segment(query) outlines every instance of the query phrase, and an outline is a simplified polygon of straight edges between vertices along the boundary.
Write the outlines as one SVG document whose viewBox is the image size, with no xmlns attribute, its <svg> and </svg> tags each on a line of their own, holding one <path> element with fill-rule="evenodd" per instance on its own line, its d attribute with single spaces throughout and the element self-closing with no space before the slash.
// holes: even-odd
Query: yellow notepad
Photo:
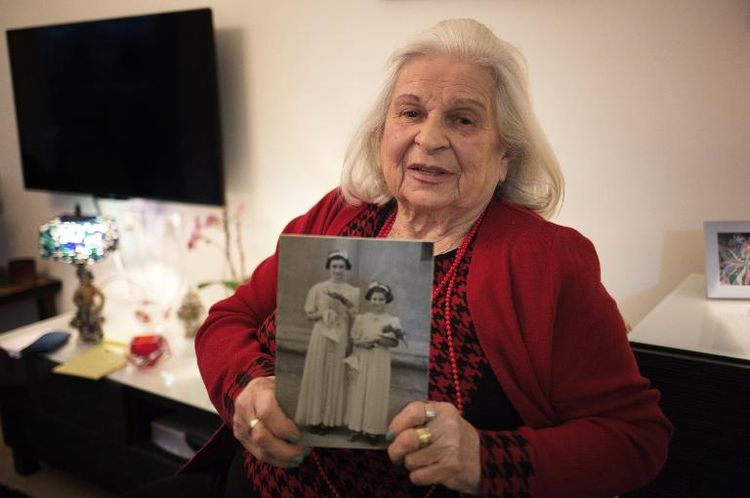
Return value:
<svg viewBox="0 0 750 498">
<path fill-rule="evenodd" d="M 60 374 L 82 377 L 96 380 L 109 374 L 125 366 L 127 362 L 124 354 L 117 348 L 105 345 L 100 345 L 89 350 L 73 358 L 68 361 L 53 368 L 53 372 Z"/>
</svg>

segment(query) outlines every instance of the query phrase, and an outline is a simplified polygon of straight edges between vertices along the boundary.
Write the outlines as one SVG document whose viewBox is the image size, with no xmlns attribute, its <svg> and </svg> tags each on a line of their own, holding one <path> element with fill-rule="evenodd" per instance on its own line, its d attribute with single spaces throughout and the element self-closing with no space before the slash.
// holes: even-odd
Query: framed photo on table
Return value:
<svg viewBox="0 0 750 498">
<path fill-rule="evenodd" d="M 706 243 L 706 264 L 707 298 L 727 298 L 750 299 L 750 221 L 708 221 L 703 224 Z"/>
</svg>

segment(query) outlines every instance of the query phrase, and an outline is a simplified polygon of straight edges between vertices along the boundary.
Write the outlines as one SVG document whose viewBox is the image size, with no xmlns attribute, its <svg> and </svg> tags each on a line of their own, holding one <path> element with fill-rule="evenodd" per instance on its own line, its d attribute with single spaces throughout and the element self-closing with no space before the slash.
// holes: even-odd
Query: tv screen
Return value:
<svg viewBox="0 0 750 498">
<path fill-rule="evenodd" d="M 92 194 L 99 197 L 121 198 L 136 197 L 213 205 L 224 205 L 224 190 L 219 109 L 212 16 L 209 8 L 151 15 L 8 30 L 7 34 L 24 181 L 26 189 Z"/>
</svg>

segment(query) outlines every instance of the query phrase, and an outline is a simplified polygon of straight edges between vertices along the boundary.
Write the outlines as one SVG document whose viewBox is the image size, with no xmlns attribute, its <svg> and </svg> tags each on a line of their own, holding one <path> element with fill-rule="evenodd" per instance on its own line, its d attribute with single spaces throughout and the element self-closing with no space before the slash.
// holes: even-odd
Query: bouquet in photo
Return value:
<svg viewBox="0 0 750 498">
<path fill-rule="evenodd" d="M 403 342 L 405 346 L 409 346 L 408 345 L 405 338 L 406 336 L 405 332 L 401 328 L 395 327 L 390 324 L 386 324 L 382 330 L 381 337 L 388 339 L 392 339 L 394 342 L 393 347 L 397 346 L 399 342 Z"/>
<path fill-rule="evenodd" d="M 348 308 L 352 308 L 354 305 L 350 300 L 341 294 L 337 292 L 331 291 L 327 291 L 326 294 L 333 299 L 334 299 L 340 302 L 345 306 Z"/>
</svg>

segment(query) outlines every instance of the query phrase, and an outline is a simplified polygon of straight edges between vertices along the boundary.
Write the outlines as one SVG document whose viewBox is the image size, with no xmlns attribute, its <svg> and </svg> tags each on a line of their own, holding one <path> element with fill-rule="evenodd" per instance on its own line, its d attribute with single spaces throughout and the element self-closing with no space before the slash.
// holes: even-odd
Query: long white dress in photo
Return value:
<svg viewBox="0 0 750 498">
<path fill-rule="evenodd" d="M 346 283 L 337 283 L 326 281 L 315 285 L 309 290 L 305 304 L 305 311 L 309 313 L 320 313 L 322 318 L 316 321 L 313 327 L 308 345 L 297 406 L 294 419 L 299 426 L 342 426 L 344 421 L 345 399 L 345 366 L 343 362 L 349 341 L 349 327 L 350 321 L 346 306 L 331 294 L 342 296 L 354 305 L 355 312 L 359 298 L 359 289 Z"/>
<path fill-rule="evenodd" d="M 391 357 L 390 348 L 377 344 L 370 348 L 356 346 L 356 341 L 374 341 L 383 336 L 383 328 L 388 325 L 397 329 L 401 328 L 399 319 L 387 313 L 377 313 L 367 312 L 356 317 L 352 326 L 351 337 L 354 345 L 353 354 L 346 360 L 351 368 L 351 378 L 348 393 L 346 425 L 352 431 L 381 435 L 387 433 L 391 367 Z"/>
</svg>

